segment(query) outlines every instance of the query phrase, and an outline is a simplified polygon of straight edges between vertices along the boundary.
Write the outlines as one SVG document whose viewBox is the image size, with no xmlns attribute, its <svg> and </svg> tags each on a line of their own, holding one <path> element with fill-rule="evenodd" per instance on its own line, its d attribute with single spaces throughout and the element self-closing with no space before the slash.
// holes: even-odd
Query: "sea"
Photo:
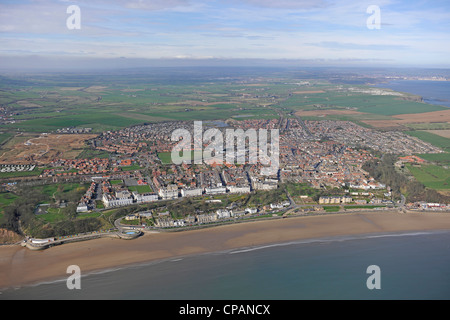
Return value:
<svg viewBox="0 0 450 320">
<path fill-rule="evenodd" d="M 247 247 L 233 250 L 189 256 L 86 274 L 81 276 L 79 289 L 69 289 L 65 279 L 18 288 L 10 288 L 1 292 L 0 300 L 174 300 L 250 300 L 254 301 L 273 300 L 423 300 L 450 300 L 450 231 L 427 231 L 346 236 L 306 240 L 255 247 Z"/>
<path fill-rule="evenodd" d="M 382 88 L 386 88 L 391 89 L 395 91 L 409 93 L 419 95 L 423 97 L 423 101 L 430 104 L 443 106 L 446 107 L 450 107 L 450 81 L 439 81 L 417 80 L 393 80 L 386 83 L 376 85 L 376 87 Z"/>
</svg>

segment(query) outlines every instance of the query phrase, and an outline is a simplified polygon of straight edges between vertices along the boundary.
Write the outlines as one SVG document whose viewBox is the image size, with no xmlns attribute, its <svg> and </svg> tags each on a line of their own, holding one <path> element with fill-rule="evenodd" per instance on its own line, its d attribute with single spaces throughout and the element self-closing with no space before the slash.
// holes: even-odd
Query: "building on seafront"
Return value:
<svg viewBox="0 0 450 320">
<path fill-rule="evenodd" d="M 353 201 L 352 197 L 346 196 L 330 196 L 326 197 L 326 196 L 324 197 L 320 197 L 319 200 L 319 204 L 333 204 L 350 203 Z"/>
</svg>

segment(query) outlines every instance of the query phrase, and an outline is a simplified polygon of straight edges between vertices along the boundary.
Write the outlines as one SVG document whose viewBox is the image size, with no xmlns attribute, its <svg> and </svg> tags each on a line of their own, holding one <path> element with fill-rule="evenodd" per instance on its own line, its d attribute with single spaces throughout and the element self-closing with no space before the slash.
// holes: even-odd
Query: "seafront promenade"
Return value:
<svg viewBox="0 0 450 320">
<path fill-rule="evenodd" d="M 266 215 L 257 215 L 244 218 L 232 218 L 219 221 L 189 225 L 181 227 L 159 227 L 121 224 L 122 217 L 115 220 L 113 229 L 106 230 L 68 236 L 43 239 L 35 239 L 29 238 L 20 244 L 31 250 L 43 250 L 51 247 L 68 243 L 84 241 L 102 238 L 115 238 L 128 240 L 135 239 L 145 233 L 174 232 L 178 232 L 216 227 L 234 224 L 240 224 L 253 222 L 286 219 L 298 217 L 329 216 L 344 215 L 348 214 L 381 213 L 398 212 L 406 215 L 422 212 L 417 210 L 409 210 L 404 207 L 404 201 L 396 208 L 378 208 L 368 209 L 362 208 L 346 210 L 334 212 L 319 211 L 304 213 L 294 213 L 299 206 L 291 206 L 280 212 L 280 214 Z M 450 215 L 450 211 L 441 211 L 449 213 Z"/>
<path fill-rule="evenodd" d="M 138 230 L 116 229 L 109 230 L 101 232 L 94 232 L 81 234 L 70 236 L 54 238 L 40 239 L 26 239 L 21 245 L 31 250 L 41 250 L 49 248 L 55 246 L 67 243 L 77 242 L 90 240 L 109 237 L 122 239 L 129 240 L 134 239 L 140 236 L 142 232 Z"/>
</svg>

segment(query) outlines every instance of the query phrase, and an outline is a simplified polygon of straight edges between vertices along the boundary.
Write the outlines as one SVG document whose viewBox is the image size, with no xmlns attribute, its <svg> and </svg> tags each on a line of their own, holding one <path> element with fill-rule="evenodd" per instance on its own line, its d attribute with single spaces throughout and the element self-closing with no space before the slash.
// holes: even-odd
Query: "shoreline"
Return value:
<svg viewBox="0 0 450 320">
<path fill-rule="evenodd" d="M 354 212 L 335 215 L 304 216 L 273 220 L 255 221 L 248 223 L 231 224 L 202 229 L 176 232 L 147 233 L 138 238 L 126 241 L 112 238 L 104 238 L 80 242 L 70 243 L 40 251 L 33 251 L 20 246 L 10 246 L 0 247 L 0 289 L 5 289 L 25 286 L 66 279 L 70 274 L 65 273 L 69 265 L 78 265 L 83 275 L 169 260 L 194 255 L 260 247 L 304 240 L 349 236 L 428 231 L 443 231 L 450 230 L 450 213 L 399 213 L 395 211 L 386 211 L 382 212 Z"/>
</svg>

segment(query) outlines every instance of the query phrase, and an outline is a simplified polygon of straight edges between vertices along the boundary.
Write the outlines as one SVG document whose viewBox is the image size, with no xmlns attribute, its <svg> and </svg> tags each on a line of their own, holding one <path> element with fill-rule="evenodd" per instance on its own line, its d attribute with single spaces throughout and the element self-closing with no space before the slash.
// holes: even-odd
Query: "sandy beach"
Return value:
<svg viewBox="0 0 450 320">
<path fill-rule="evenodd" d="M 137 239 L 129 240 L 106 238 L 62 245 L 39 251 L 33 251 L 20 246 L 0 246 L 0 288 L 14 287 L 68 277 L 66 270 L 69 265 L 78 265 L 83 273 L 158 260 L 175 258 L 188 255 L 222 251 L 240 248 L 307 239 L 349 235 L 415 231 L 450 230 L 450 213 L 417 213 L 376 212 L 372 213 L 352 213 L 297 217 L 267 221 L 258 221 L 180 232 L 148 233 Z"/>
</svg>

